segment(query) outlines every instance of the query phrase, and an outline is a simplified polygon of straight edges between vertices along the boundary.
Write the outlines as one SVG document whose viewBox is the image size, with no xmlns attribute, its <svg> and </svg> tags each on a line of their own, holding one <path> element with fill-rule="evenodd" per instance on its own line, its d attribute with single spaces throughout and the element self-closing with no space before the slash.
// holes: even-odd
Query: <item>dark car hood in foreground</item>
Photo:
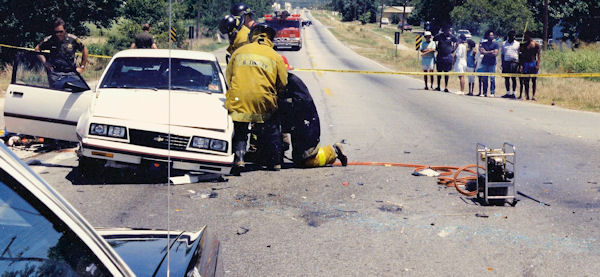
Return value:
<svg viewBox="0 0 600 277">
<path fill-rule="evenodd" d="M 97 230 L 102 236 L 114 249 L 128 265 L 137 276 L 167 276 L 167 231 L 157 230 L 118 228 L 99 228 Z M 169 243 L 171 251 L 169 259 L 171 276 L 186 276 L 187 271 L 192 269 L 197 262 L 201 251 L 200 244 L 205 228 L 196 233 L 175 231 L 170 232 Z"/>
</svg>

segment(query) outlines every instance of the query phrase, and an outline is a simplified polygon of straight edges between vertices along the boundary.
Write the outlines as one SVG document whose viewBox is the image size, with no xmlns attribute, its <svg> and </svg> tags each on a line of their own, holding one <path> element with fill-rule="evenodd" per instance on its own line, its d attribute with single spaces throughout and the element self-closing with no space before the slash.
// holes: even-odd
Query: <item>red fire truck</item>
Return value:
<svg viewBox="0 0 600 277">
<path fill-rule="evenodd" d="M 274 14 L 267 14 L 264 16 L 265 20 L 265 23 L 274 28 L 277 32 L 274 43 L 274 47 L 277 49 L 291 48 L 293 50 L 299 50 L 302 46 L 301 31 L 302 27 L 300 14 L 289 14 L 286 10 L 281 12 L 277 12 L 273 15 Z"/>
</svg>

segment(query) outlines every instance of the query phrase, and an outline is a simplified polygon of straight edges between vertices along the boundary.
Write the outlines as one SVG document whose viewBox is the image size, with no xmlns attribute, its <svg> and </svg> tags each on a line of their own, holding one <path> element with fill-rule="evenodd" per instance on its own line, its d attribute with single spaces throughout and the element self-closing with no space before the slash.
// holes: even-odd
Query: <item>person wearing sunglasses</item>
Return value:
<svg viewBox="0 0 600 277">
<path fill-rule="evenodd" d="M 35 51 L 40 52 L 43 50 L 49 50 L 48 60 L 46 61 L 45 57 L 40 55 L 43 62 L 50 72 L 57 73 L 69 73 L 77 71 L 79 73 L 83 72 L 87 63 L 88 51 L 84 44 L 74 35 L 66 33 L 65 23 L 61 18 L 57 18 L 53 24 L 53 35 L 48 36 L 39 44 L 35 47 Z M 75 54 L 79 50 L 82 54 L 81 63 L 76 67 Z"/>
</svg>

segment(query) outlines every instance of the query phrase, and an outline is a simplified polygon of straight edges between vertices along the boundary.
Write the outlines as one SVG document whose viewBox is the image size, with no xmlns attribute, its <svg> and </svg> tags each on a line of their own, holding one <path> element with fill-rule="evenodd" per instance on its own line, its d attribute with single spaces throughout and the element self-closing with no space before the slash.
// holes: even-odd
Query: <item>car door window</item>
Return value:
<svg viewBox="0 0 600 277">
<path fill-rule="evenodd" d="M 109 272 L 93 253 L 70 228 L 33 195 L 22 187 L 18 182 L 2 170 L 0 174 L 0 234 L 0 272 L 4 272 L 2 276 L 110 276 Z"/>
<path fill-rule="evenodd" d="M 47 61 L 45 57 L 45 53 L 26 51 L 20 51 L 16 53 L 14 63 L 12 84 L 22 85 L 43 88 L 66 91 L 77 91 L 90 90 L 87 84 L 79 74 L 75 72 L 55 72 Z"/>
</svg>

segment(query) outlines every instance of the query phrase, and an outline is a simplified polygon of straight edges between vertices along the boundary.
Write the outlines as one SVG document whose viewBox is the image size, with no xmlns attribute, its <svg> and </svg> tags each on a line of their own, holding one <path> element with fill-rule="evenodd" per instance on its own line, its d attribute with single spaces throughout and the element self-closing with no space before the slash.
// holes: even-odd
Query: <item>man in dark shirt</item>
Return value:
<svg viewBox="0 0 600 277">
<path fill-rule="evenodd" d="M 150 25 L 146 23 L 142 27 L 142 32 L 136 35 L 134 42 L 132 43 L 130 48 L 134 49 L 135 48 L 148 48 L 157 49 L 153 36 L 149 33 Z"/>
<path fill-rule="evenodd" d="M 40 52 L 43 50 L 49 50 L 48 60 L 46 61 L 45 57 L 40 55 L 40 57 L 45 66 L 52 72 L 69 73 L 76 71 L 82 73 L 87 62 L 88 51 L 84 44 L 75 36 L 66 32 L 65 23 L 62 19 L 57 18 L 53 25 L 54 34 L 45 38 L 42 42 L 35 47 L 35 52 Z M 75 55 L 76 51 L 82 51 L 82 59 L 80 65 L 76 68 L 75 59 Z"/>
<path fill-rule="evenodd" d="M 442 29 L 443 32 L 435 36 L 434 39 L 437 45 L 437 50 L 436 63 L 438 72 L 448 72 L 452 69 L 453 63 L 453 59 L 452 54 L 456 48 L 457 38 L 453 36 L 450 32 L 450 25 L 445 25 Z M 437 76 L 437 86 L 434 90 L 440 91 L 441 76 Z M 448 84 L 449 76 L 445 76 L 445 87 L 444 92 L 449 92 L 448 88 Z"/>
<path fill-rule="evenodd" d="M 480 53 L 484 55 L 483 56 L 480 67 L 478 72 L 484 72 L 495 73 L 496 67 L 496 61 L 499 50 L 499 45 L 494 41 L 495 37 L 493 31 L 489 30 L 485 32 L 484 38 L 488 40 L 481 43 L 479 49 Z M 483 85 L 483 96 L 487 97 L 488 77 L 490 78 L 490 97 L 495 97 L 495 77 L 482 76 L 481 80 Z"/>
</svg>

